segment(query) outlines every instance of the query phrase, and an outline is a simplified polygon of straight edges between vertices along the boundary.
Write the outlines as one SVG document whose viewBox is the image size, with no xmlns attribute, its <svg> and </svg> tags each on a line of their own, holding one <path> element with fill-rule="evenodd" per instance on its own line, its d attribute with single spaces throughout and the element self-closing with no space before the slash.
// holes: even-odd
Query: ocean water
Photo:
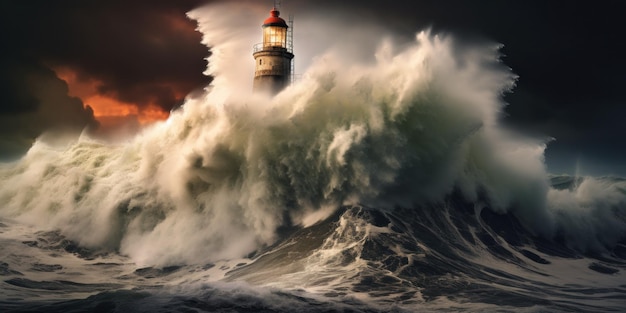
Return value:
<svg viewBox="0 0 626 313">
<path fill-rule="evenodd" d="M 211 52 L 207 73 L 216 78 L 203 94 L 191 97 L 167 119 L 122 142 L 105 142 L 83 135 L 65 146 L 53 145 L 39 139 L 20 161 L 0 165 L 0 306 L 3 312 L 283 312 L 546 311 L 620 312 L 626 307 L 626 180 L 615 177 L 577 177 L 548 174 L 543 159 L 546 143 L 506 129 L 499 121 L 505 105 L 501 95 L 514 89 L 516 75 L 500 61 L 499 45 L 458 45 L 452 36 L 418 31 L 412 43 L 399 45 L 393 39 L 377 41 L 369 59 L 346 55 L 343 45 L 323 44 L 301 79 L 274 98 L 250 94 L 250 67 L 234 60 L 251 59 L 245 24 L 237 25 L 222 12 L 246 12 L 234 3 L 192 10 Z M 373 44 L 350 40 L 353 50 Z"/>
</svg>

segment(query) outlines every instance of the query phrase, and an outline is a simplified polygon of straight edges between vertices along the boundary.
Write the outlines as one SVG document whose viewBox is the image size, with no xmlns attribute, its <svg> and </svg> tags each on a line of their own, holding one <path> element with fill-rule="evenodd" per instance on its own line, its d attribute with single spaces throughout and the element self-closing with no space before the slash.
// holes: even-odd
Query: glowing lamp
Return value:
<svg viewBox="0 0 626 313">
<path fill-rule="evenodd" d="M 288 26 L 284 19 L 279 17 L 280 12 L 275 8 L 270 11 L 270 16 L 264 22 L 262 26 L 263 30 L 263 47 L 266 48 L 270 47 L 275 48 L 287 48 L 287 30 Z"/>
</svg>

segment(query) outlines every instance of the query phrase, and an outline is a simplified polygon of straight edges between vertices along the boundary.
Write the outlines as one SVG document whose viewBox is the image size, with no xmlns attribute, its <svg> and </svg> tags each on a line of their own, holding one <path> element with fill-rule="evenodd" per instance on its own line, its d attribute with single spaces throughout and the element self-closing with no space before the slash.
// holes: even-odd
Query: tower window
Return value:
<svg viewBox="0 0 626 313">
<path fill-rule="evenodd" d="M 262 65 L 264 63 L 262 61 L 264 60 L 260 59 L 259 60 L 259 65 Z"/>
</svg>

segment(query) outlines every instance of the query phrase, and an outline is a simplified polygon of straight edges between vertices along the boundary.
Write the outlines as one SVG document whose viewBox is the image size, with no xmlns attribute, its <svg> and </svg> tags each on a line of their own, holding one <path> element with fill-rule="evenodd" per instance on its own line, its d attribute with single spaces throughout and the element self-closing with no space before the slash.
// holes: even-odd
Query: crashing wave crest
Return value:
<svg viewBox="0 0 626 313">
<path fill-rule="evenodd" d="M 211 28 L 214 23 L 228 23 L 207 9 L 192 12 L 212 52 L 208 73 L 217 77 L 201 97 L 191 98 L 165 122 L 157 124 L 123 144 L 111 145 L 82 136 L 77 142 L 59 149 L 38 141 L 20 161 L 1 166 L 0 215 L 59 230 L 67 237 L 87 247 L 117 250 L 132 257 L 139 265 L 163 265 L 240 257 L 276 240 L 278 228 L 295 225 L 309 226 L 329 216 L 342 205 L 362 203 L 382 209 L 440 202 L 457 190 L 469 201 L 501 213 L 512 212 L 534 233 L 549 237 L 560 233 L 579 249 L 597 248 L 616 242 L 626 234 L 623 209 L 625 200 L 623 183 L 603 183 L 589 179 L 573 190 L 550 189 L 543 159 L 545 144 L 509 132 L 497 123 L 503 108 L 502 94 L 513 89 L 516 76 L 500 62 L 497 45 L 459 47 L 452 38 L 420 32 L 413 43 L 400 49 L 384 39 L 372 62 L 350 61 L 332 50 L 318 56 L 299 81 L 271 100 L 242 89 L 241 76 L 227 68 L 241 42 L 229 40 L 238 27 Z"/>
</svg>

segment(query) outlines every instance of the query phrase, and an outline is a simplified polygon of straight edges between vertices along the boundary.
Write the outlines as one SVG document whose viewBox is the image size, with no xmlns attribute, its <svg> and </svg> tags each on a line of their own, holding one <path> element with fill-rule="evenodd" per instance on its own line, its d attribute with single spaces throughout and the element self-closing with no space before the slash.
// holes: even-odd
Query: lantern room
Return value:
<svg viewBox="0 0 626 313">
<path fill-rule="evenodd" d="M 264 22 L 262 26 L 263 30 L 263 48 L 287 48 L 287 30 L 288 26 L 284 19 L 279 17 L 280 13 L 275 7 L 270 12 L 270 16 Z"/>
</svg>

